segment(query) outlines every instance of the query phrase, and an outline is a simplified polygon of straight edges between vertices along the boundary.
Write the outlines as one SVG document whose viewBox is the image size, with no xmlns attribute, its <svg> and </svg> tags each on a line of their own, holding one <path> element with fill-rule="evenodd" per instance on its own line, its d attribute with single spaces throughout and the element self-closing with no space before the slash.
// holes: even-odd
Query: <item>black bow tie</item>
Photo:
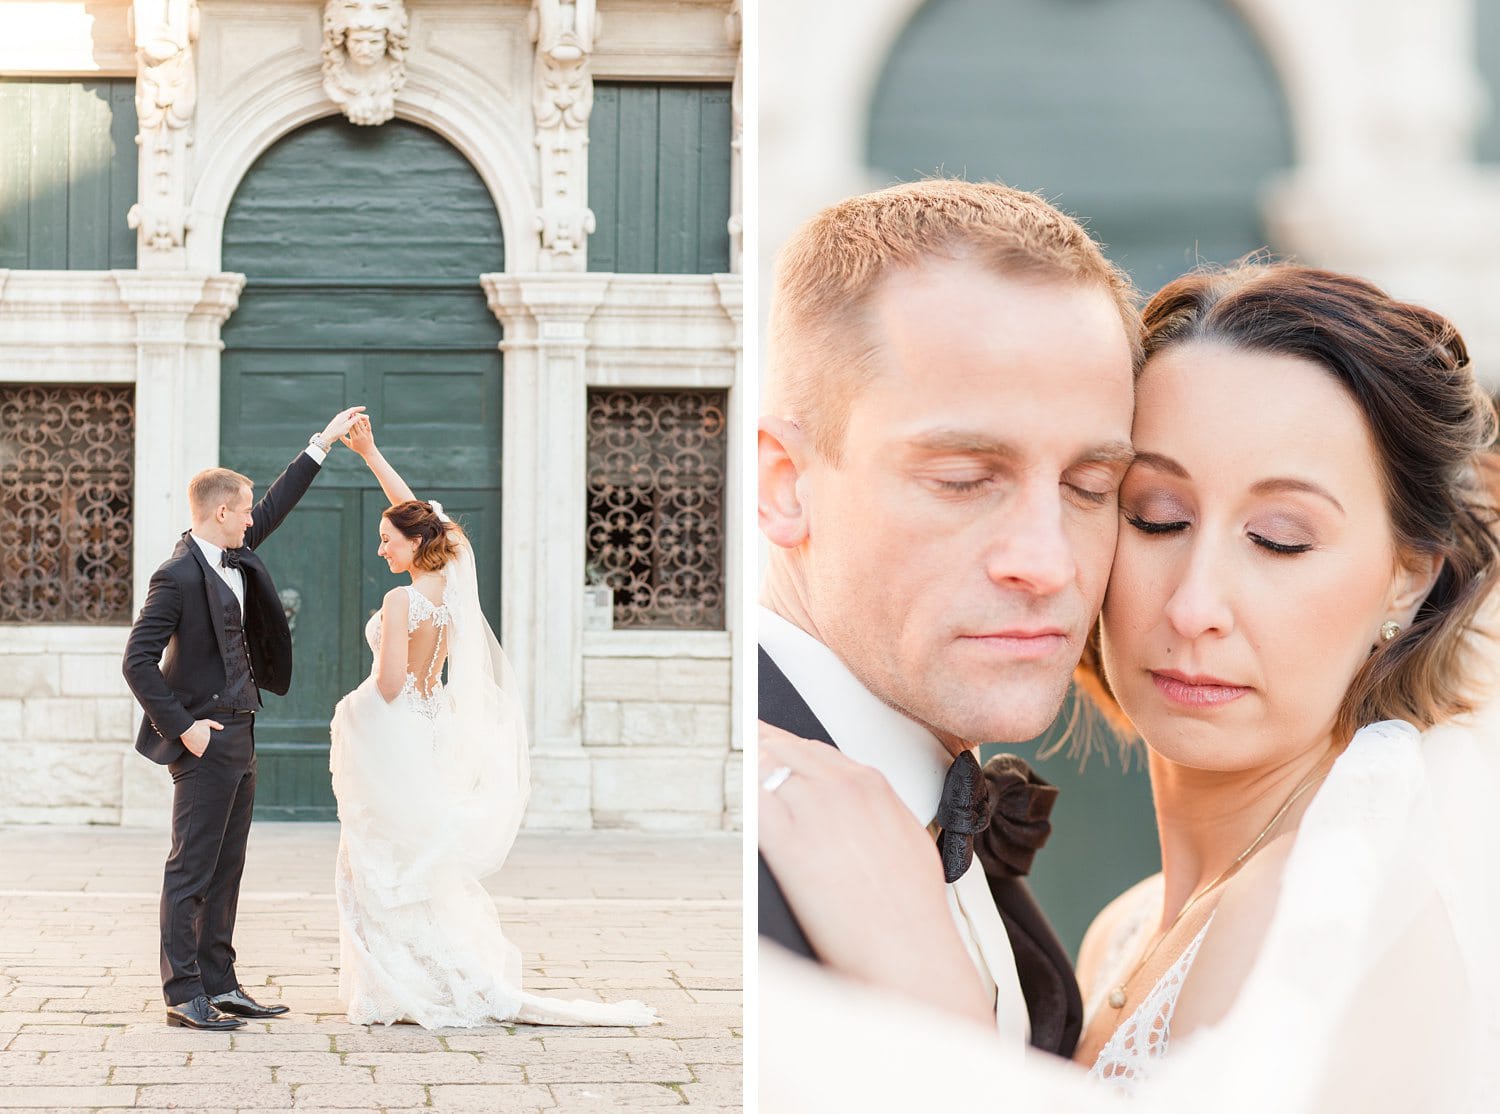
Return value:
<svg viewBox="0 0 1500 1114">
<path fill-rule="evenodd" d="M 974 854 L 974 838 L 989 826 L 990 819 L 988 787 L 972 751 L 965 750 L 953 761 L 945 778 L 935 821 L 941 830 L 937 841 L 947 883 L 956 882 L 969 868 Z"/>
<path fill-rule="evenodd" d="M 976 847 L 987 872 L 1006 877 L 1021 877 L 1028 873 L 1035 853 L 1050 837 L 1049 815 L 1059 791 L 1034 773 L 1024 761 L 1012 753 L 992 757 L 981 770 L 972 752 L 966 751 L 953 761 L 945 780 L 935 822 L 942 828 L 937 843 L 947 883 L 956 882 L 970 867 Z"/>
<path fill-rule="evenodd" d="M 243 548 L 227 548 L 222 550 L 220 563 L 222 568 L 236 569 L 240 568 L 243 560 Z"/>
</svg>

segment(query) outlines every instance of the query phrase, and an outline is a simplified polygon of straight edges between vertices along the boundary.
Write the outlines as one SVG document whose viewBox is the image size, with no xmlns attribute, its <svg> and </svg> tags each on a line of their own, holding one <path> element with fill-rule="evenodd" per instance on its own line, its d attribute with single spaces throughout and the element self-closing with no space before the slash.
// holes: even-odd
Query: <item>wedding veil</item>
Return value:
<svg viewBox="0 0 1500 1114">
<path fill-rule="evenodd" d="M 527 735 L 512 667 L 480 608 L 475 558 L 465 538 L 458 543 L 458 555 L 445 566 L 444 598 L 450 613 L 447 687 L 453 714 L 451 728 L 440 735 L 436 756 L 451 793 L 452 807 L 443 819 L 450 846 L 477 878 L 492 874 L 502 866 L 516 838 L 530 789 Z M 443 522 L 451 521 L 436 500 L 430 504 Z"/>
</svg>

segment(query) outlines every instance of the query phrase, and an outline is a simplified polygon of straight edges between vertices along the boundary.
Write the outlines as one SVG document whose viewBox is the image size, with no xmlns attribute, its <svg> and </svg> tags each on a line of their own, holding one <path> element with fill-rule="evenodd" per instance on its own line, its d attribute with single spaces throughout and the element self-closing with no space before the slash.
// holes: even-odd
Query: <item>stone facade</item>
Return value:
<svg viewBox="0 0 1500 1114">
<path fill-rule="evenodd" d="M 616 275 L 587 272 L 587 111 L 577 107 L 595 80 L 733 81 L 740 75 L 736 0 L 635 2 L 437 0 L 412 8 L 400 39 L 403 79 L 391 89 L 393 115 L 435 130 L 465 155 L 493 196 L 506 235 L 504 270 L 481 279 L 504 334 L 502 579 L 506 609 L 495 626 L 517 669 L 533 738 L 532 827 L 698 829 L 739 825 L 738 661 L 744 650 L 733 607 L 726 632 L 584 631 L 585 405 L 591 385 L 727 388 L 732 420 L 741 407 L 739 275 Z M 0 8 L 0 70 L 56 77 L 136 76 L 142 131 L 137 269 L 119 271 L 0 271 L 0 381 L 134 383 L 137 409 L 134 586 L 137 607 L 165 544 L 187 524 L 186 477 L 218 462 L 220 325 L 234 312 L 244 276 L 221 271 L 224 217 L 243 174 L 269 145 L 304 124 L 341 110 L 325 88 L 323 5 L 316 0 L 209 0 L 158 5 L 131 23 L 127 3 L 79 6 L 43 2 Z M 165 823 L 170 783 L 131 749 L 137 711 L 118 674 L 124 627 L 0 627 L 0 821 Z M 737 596 L 741 532 L 732 514 L 725 545 L 729 598 Z M 728 500 L 733 507 L 742 483 L 732 434 Z"/>
</svg>

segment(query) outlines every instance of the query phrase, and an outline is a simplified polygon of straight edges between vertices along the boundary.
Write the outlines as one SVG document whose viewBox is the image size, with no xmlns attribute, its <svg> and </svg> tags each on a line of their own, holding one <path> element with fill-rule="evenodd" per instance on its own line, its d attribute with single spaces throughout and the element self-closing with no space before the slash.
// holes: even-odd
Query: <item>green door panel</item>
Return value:
<svg viewBox="0 0 1500 1114">
<path fill-rule="evenodd" d="M 493 625 L 499 625 L 501 367 L 499 326 L 487 306 L 478 275 L 503 269 L 503 240 L 495 207 L 473 169 L 439 137 L 402 121 L 363 130 L 336 118 L 315 123 L 283 139 L 255 163 L 232 202 L 225 226 L 224 267 L 248 276 L 238 310 L 225 325 L 221 375 L 221 460 L 263 484 L 269 482 L 328 417 L 348 404 L 366 404 L 382 451 L 421 498 L 437 498 L 471 530 L 479 563 L 481 598 Z M 362 461 L 345 448 L 335 447 L 309 494 L 262 550 L 281 590 L 297 592 L 293 688 L 286 698 L 269 697 L 258 727 L 260 763 L 256 813 L 265 818 L 320 819 L 334 815 L 328 772 L 328 725 L 335 702 L 368 675 L 372 659 L 362 635 L 365 621 L 397 579 L 376 556 L 379 518 L 387 503 Z"/>
<path fill-rule="evenodd" d="M 292 625 L 294 673 L 292 686 L 285 698 L 264 693 L 265 709 L 256 724 L 258 764 L 257 814 L 268 818 L 331 819 L 335 813 L 328 791 L 328 728 L 332 708 L 328 694 L 342 694 L 358 684 L 363 638 L 357 624 L 348 620 L 358 609 L 360 585 L 347 571 L 358 566 L 362 520 L 361 493 L 325 485 L 321 476 L 297 507 L 259 551 L 271 569 Z"/>
<path fill-rule="evenodd" d="M 127 226 L 127 214 L 137 195 L 138 152 L 135 142 L 137 127 L 133 80 L 124 78 L 86 81 L 0 78 L 0 268 L 103 270 L 136 266 L 136 234 Z"/>
<path fill-rule="evenodd" d="M 1293 150 L 1286 102 L 1265 52 L 1232 4 L 1194 0 L 1092 0 L 1088 3 L 1059 3 L 1055 0 L 929 0 L 906 27 L 885 63 L 870 110 L 868 162 L 881 178 L 905 181 L 940 172 L 976 180 L 995 178 L 1040 193 L 1085 221 L 1110 254 L 1148 293 L 1203 260 L 1224 263 L 1267 245 L 1256 198 L 1270 176 L 1291 165 Z"/>
<path fill-rule="evenodd" d="M 589 204 L 596 217 L 596 231 L 588 238 L 588 268 L 592 271 L 631 273 L 711 273 L 728 271 L 731 113 L 729 86 L 656 83 L 597 83 L 590 121 L 589 172 Z"/>
<path fill-rule="evenodd" d="M 316 121 L 283 138 L 259 157 L 246 176 L 226 215 L 226 248 L 232 237 L 237 269 L 261 279 L 334 279 L 340 288 L 357 279 L 455 279 L 470 282 L 479 274 L 503 269 L 502 235 L 495 208 L 484 184 L 462 154 L 427 129 L 398 119 L 378 127 L 357 128 L 339 115 Z"/>
</svg>

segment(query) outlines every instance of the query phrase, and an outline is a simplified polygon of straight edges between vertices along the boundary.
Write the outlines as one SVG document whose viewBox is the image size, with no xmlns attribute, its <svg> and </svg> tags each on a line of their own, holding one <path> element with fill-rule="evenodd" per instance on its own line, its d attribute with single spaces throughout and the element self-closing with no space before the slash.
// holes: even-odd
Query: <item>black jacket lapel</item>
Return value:
<svg viewBox="0 0 1500 1114">
<path fill-rule="evenodd" d="M 758 716 L 763 721 L 803 737 L 834 745 L 831 735 L 762 647 L 758 659 Z M 804 958 L 818 959 L 773 877 L 763 856 L 758 856 L 758 930 L 760 935 L 771 939 Z"/>
<path fill-rule="evenodd" d="M 986 873 L 990 889 L 1009 938 L 1029 1016 L 1032 1046 L 1065 1057 L 1072 1055 L 1082 1028 L 1082 1001 L 1073 968 L 1053 930 L 1022 879 Z M 759 652 L 759 719 L 801 736 L 836 746 L 830 734 L 763 648 Z M 759 933 L 806 958 L 818 959 L 763 859 L 760 855 L 758 877 Z"/>
<path fill-rule="evenodd" d="M 218 574 L 211 566 L 201 548 L 193 539 L 190 531 L 183 535 L 183 543 L 200 568 L 204 578 L 203 587 L 212 630 L 219 652 L 221 660 L 225 657 L 224 636 L 224 617 L 221 601 L 215 588 L 208 578 L 212 577 L 217 578 Z"/>
</svg>

